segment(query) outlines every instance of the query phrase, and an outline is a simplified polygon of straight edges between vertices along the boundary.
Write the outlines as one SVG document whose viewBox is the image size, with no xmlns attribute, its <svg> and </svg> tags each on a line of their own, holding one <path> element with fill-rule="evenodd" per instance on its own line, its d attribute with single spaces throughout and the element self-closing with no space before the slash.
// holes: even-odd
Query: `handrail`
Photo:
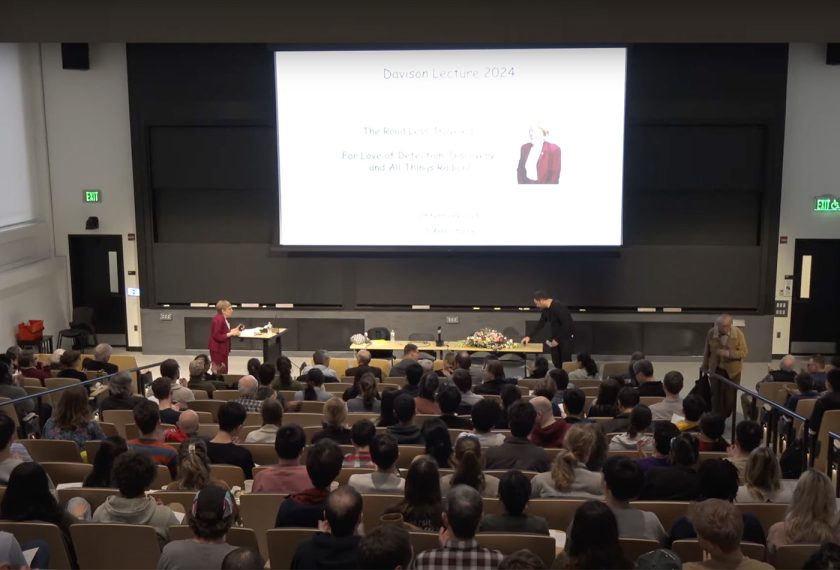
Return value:
<svg viewBox="0 0 840 570">
<path fill-rule="evenodd" d="M 835 480 L 835 496 L 840 496 L 840 477 L 834 473 L 832 473 L 832 469 L 837 467 L 837 463 L 831 459 L 835 454 L 835 442 L 840 440 L 840 434 L 829 431 L 828 435 L 827 464 L 827 470 L 826 474 L 830 480 Z"/>
</svg>

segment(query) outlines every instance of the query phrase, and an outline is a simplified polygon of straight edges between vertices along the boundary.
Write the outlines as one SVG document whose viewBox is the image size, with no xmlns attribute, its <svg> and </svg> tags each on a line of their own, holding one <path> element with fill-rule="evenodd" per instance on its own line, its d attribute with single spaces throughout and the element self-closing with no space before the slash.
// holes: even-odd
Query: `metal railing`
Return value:
<svg viewBox="0 0 840 570">
<path fill-rule="evenodd" d="M 840 457 L 838 457 L 838 443 L 840 443 L 840 434 L 830 431 L 828 432 L 827 453 L 827 472 L 826 474 L 835 486 L 835 495 L 840 497 L 840 476 L 838 476 L 838 463 L 840 463 Z"/>
</svg>

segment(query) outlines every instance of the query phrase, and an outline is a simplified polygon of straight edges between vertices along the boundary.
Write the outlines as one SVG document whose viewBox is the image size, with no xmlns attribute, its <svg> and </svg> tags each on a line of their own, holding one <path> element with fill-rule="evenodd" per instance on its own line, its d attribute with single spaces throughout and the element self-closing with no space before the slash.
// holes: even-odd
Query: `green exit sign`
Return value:
<svg viewBox="0 0 840 570">
<path fill-rule="evenodd" d="M 100 190 L 95 190 L 89 189 L 87 190 L 83 190 L 83 198 L 85 203 L 98 203 L 102 201 L 102 196 Z"/>
<path fill-rule="evenodd" d="M 815 197 L 814 211 L 821 212 L 840 212 L 840 197 L 829 195 Z"/>
</svg>

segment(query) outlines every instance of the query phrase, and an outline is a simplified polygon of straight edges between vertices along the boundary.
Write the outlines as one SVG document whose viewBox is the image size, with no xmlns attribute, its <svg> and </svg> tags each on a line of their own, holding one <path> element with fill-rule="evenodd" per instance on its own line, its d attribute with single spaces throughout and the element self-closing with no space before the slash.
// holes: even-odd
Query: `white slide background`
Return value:
<svg viewBox="0 0 840 570">
<path fill-rule="evenodd" d="M 622 194 L 626 50 L 622 48 L 564 49 L 275 52 L 280 194 L 280 245 L 293 246 L 558 246 L 621 245 Z M 550 130 L 546 140 L 561 147 L 560 184 L 516 184 L 521 145 L 529 141 L 529 126 L 536 123 Z"/>
</svg>

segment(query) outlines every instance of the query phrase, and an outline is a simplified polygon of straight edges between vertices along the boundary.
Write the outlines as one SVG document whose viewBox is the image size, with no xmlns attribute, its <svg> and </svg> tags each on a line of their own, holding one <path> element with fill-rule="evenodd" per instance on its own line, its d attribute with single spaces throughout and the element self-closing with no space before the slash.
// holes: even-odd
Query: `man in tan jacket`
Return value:
<svg viewBox="0 0 840 570">
<path fill-rule="evenodd" d="M 748 352 L 745 336 L 741 330 L 733 326 L 733 318 L 725 313 L 716 319 L 715 324 L 707 334 L 702 367 L 709 372 L 725 377 L 736 383 L 740 384 L 743 359 L 747 356 Z M 712 377 L 710 382 L 712 395 L 712 411 L 727 416 L 731 415 L 735 405 L 735 389 L 716 380 Z"/>
</svg>

